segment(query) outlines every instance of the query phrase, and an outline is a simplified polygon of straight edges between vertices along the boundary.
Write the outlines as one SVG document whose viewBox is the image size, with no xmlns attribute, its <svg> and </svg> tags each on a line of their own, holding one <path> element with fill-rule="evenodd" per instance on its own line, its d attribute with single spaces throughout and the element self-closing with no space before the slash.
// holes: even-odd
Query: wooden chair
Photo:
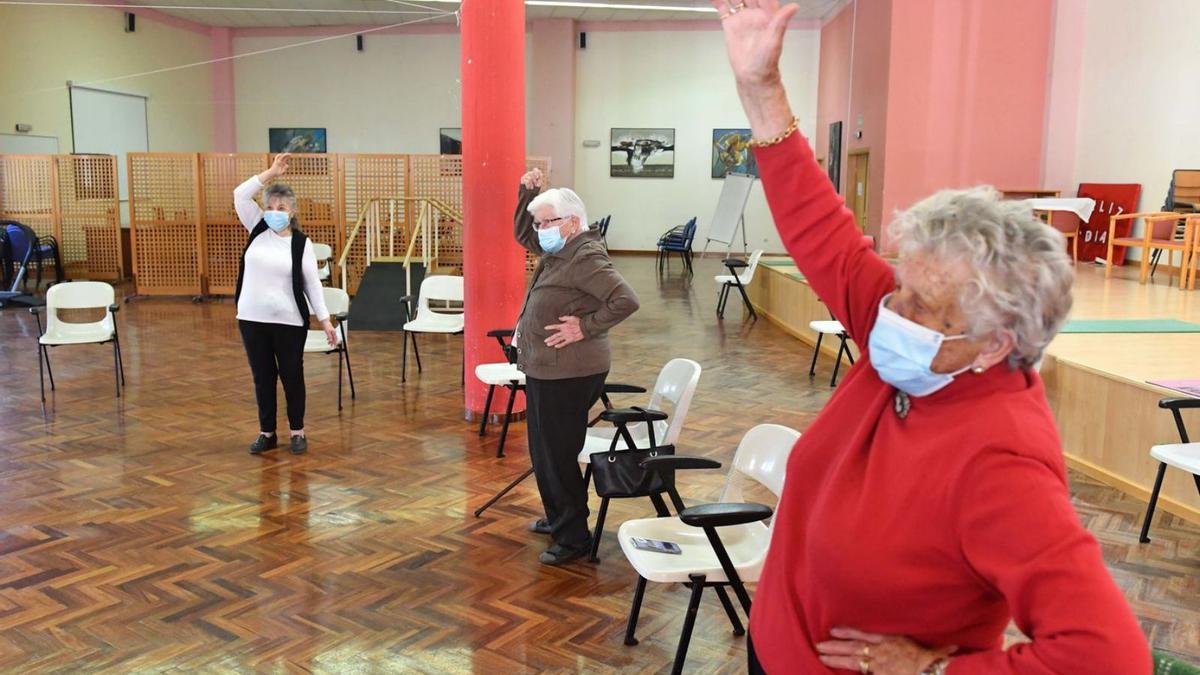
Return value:
<svg viewBox="0 0 1200 675">
<path fill-rule="evenodd" d="M 1156 248 L 1168 251 L 1168 265 L 1172 264 L 1175 250 L 1181 252 L 1180 279 L 1180 288 L 1185 288 L 1185 273 L 1191 264 L 1194 242 L 1193 227 L 1197 221 L 1187 217 L 1182 238 L 1176 237 L 1176 225 L 1183 217 L 1179 212 L 1140 212 L 1115 215 L 1111 217 L 1108 239 L 1106 277 L 1111 276 L 1114 248 L 1118 246 L 1141 249 L 1139 282 L 1145 284 L 1149 276 L 1151 261 L 1151 251 Z M 1143 218 L 1145 227 L 1141 237 L 1134 236 L 1117 238 L 1115 234 L 1118 220 Z M 1172 266 L 1170 274 L 1175 274 Z"/>
</svg>

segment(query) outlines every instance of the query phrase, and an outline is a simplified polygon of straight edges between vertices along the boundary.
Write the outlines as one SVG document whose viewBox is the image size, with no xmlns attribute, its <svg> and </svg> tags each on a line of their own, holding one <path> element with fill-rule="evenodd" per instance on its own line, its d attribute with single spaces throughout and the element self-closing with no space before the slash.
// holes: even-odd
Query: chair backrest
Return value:
<svg viewBox="0 0 1200 675">
<path fill-rule="evenodd" d="M 609 227 L 611 219 L 611 214 L 604 217 L 601 222 L 600 233 L 602 237 L 606 237 Z"/>
<path fill-rule="evenodd" d="M 345 290 L 339 288 L 323 287 L 324 300 L 328 311 L 333 315 L 348 312 L 350 305 L 350 298 L 348 294 Z"/>
<path fill-rule="evenodd" d="M 661 369 L 652 392 L 648 408 L 661 410 L 665 401 L 672 405 L 669 421 L 664 436 L 655 440 L 659 444 L 675 444 L 681 432 L 702 371 L 700 364 L 690 359 L 682 358 L 674 358 Z"/>
<path fill-rule="evenodd" d="M 1180 220 L 1168 218 L 1158 219 L 1149 222 L 1151 229 L 1151 238 L 1158 240 L 1170 240 L 1174 238 L 1177 224 Z"/>
<path fill-rule="evenodd" d="M 92 281 L 75 281 L 56 284 L 48 289 L 46 295 L 47 333 L 53 333 L 61 321 L 57 314 L 59 309 L 92 309 L 101 308 L 105 310 L 116 301 L 113 287 L 107 283 Z M 99 321 L 90 323 L 112 326 L 112 314 L 106 311 L 104 318 Z"/>
<path fill-rule="evenodd" d="M 748 261 L 748 265 L 743 272 L 739 273 L 739 277 L 743 286 L 749 285 L 753 281 L 754 274 L 760 259 L 764 252 L 761 248 L 752 252 Z"/>
<path fill-rule="evenodd" d="M 696 233 L 697 225 L 697 217 L 692 217 L 685 226 L 683 236 L 686 245 L 689 249 L 693 242 Z"/>
<path fill-rule="evenodd" d="M 331 246 L 327 244 L 318 243 L 314 242 L 313 245 L 314 254 L 319 266 L 331 260 L 333 256 L 333 250 Z"/>
<path fill-rule="evenodd" d="M 788 457 L 800 435 L 796 430 L 778 424 L 759 424 L 748 431 L 743 437 L 735 453 L 721 498 L 722 502 L 745 502 L 741 479 L 745 477 L 763 485 L 777 498 L 782 494 Z"/>
<path fill-rule="evenodd" d="M 5 229 L 9 243 L 10 250 L 13 260 L 20 266 L 26 265 L 32 256 L 37 237 L 34 231 L 28 226 L 15 221 L 5 221 Z"/>
<path fill-rule="evenodd" d="M 419 292 L 418 312 L 431 311 L 428 303 L 432 300 L 439 301 L 464 302 L 464 292 L 463 277 L 446 275 L 432 275 L 424 278 L 421 284 Z"/>
</svg>

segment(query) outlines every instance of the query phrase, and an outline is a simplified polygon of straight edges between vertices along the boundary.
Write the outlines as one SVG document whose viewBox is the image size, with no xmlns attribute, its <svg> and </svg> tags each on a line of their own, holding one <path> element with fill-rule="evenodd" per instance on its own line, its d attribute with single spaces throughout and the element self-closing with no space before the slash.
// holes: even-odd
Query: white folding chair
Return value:
<svg viewBox="0 0 1200 675">
<path fill-rule="evenodd" d="M 671 407 L 667 420 L 649 423 L 643 422 L 634 423 L 623 428 L 622 434 L 628 448 L 648 448 L 650 443 L 650 424 L 654 425 L 653 434 L 655 445 L 674 445 L 679 437 L 685 422 L 702 370 L 700 364 L 690 359 L 678 358 L 671 360 L 661 369 L 645 410 L 662 411 L 667 403 Z M 619 429 L 612 427 L 588 428 L 584 445 L 578 457 L 578 463 L 585 465 L 584 480 L 586 485 L 591 477 L 591 459 L 593 454 L 608 452 Z M 602 498 L 594 531 L 590 560 L 596 561 L 610 498 Z M 656 502 L 656 509 L 662 512 L 660 505 Z"/>
<path fill-rule="evenodd" d="M 115 314 L 121 307 L 115 303 L 115 295 L 113 287 L 107 283 L 88 281 L 58 283 L 47 290 L 45 312 L 47 319 L 46 327 L 43 333 L 40 318 L 36 318 L 38 329 L 39 377 L 41 384 L 41 398 L 45 401 L 45 375 L 49 376 L 52 392 L 55 387 L 48 351 L 49 347 L 79 344 L 101 344 L 113 342 L 114 373 L 116 384 L 116 397 L 120 397 L 124 380 L 123 365 Z M 57 312 L 64 309 L 105 309 L 105 315 L 100 321 L 79 323 L 62 321 Z M 34 307 L 29 309 L 35 317 L 40 317 L 43 308 Z M 43 361 L 45 365 L 45 374 L 42 367 Z"/>
<path fill-rule="evenodd" d="M 764 251 L 760 249 L 752 252 L 747 262 L 733 258 L 727 258 L 723 262 L 729 273 L 715 276 L 714 280 L 719 285 L 719 298 L 717 310 L 718 317 L 723 319 L 730 290 L 735 287 L 739 290 L 745 306 L 753 319 L 757 321 L 757 314 L 749 299 L 745 289 L 752 281 L 760 259 Z"/>
<path fill-rule="evenodd" d="M 498 386 L 510 389 L 502 428 L 496 453 L 497 458 L 504 457 L 504 449 L 513 407 L 517 392 L 524 390 L 526 383 L 526 375 L 512 362 L 507 360 L 503 362 L 480 364 L 475 367 L 476 378 L 489 386 L 484 410 L 481 417 L 479 436 L 484 437 L 495 390 Z M 490 330 L 487 335 L 497 340 L 504 355 L 508 358 L 509 344 L 506 340 L 513 337 L 514 331 L 510 329 Z"/>
<path fill-rule="evenodd" d="M 782 491 L 788 457 L 800 435 L 796 430 L 774 424 L 761 424 L 749 430 L 739 444 L 719 502 L 685 508 L 678 516 L 629 520 L 620 526 L 618 536 L 623 553 L 637 572 L 638 578 L 627 626 L 625 645 L 637 645 L 635 631 L 647 581 L 684 584 L 692 590 L 672 673 L 682 671 L 703 588 L 713 586 L 729 618 L 735 635 L 744 635 L 744 629 L 724 587 L 731 586 L 748 618 L 751 601 L 744 584 L 758 581 L 768 550 L 773 524 L 773 507 L 745 502 L 744 485 L 747 480 L 756 482 L 771 492 L 777 501 Z M 669 471 L 678 469 L 717 468 L 721 464 L 703 458 L 661 455 L 644 462 L 647 470 Z M 671 542 L 679 546 L 681 553 L 675 556 L 636 548 L 635 538 Z"/>
<path fill-rule="evenodd" d="M 318 279 L 323 283 L 329 280 L 331 276 L 331 267 L 333 256 L 333 250 L 330 245 L 313 242 L 314 253 L 318 264 Z"/>
<path fill-rule="evenodd" d="M 403 325 L 404 341 L 402 361 L 402 382 L 406 382 L 407 355 L 409 339 L 411 334 L 413 352 L 416 358 L 419 373 L 422 369 L 415 334 L 420 333 L 451 334 L 461 334 L 464 329 L 465 318 L 461 307 L 449 307 L 449 303 L 462 303 L 464 299 L 463 278 L 458 276 L 432 275 L 424 278 L 420 286 L 415 316 L 409 314 L 410 320 Z M 411 311 L 413 297 L 409 295 L 401 298 L 407 311 Z M 431 300 L 446 305 L 435 310 L 430 307 Z"/>
<path fill-rule="evenodd" d="M 308 330 L 304 349 L 304 353 L 338 354 L 338 411 L 342 410 L 343 362 L 349 378 L 352 400 L 356 397 L 349 354 L 347 330 L 350 301 L 348 293 L 342 289 L 337 288 L 323 287 L 324 301 L 330 314 L 339 321 L 336 331 L 337 344 L 331 348 L 323 330 Z"/>
<path fill-rule="evenodd" d="M 1156 445 L 1151 448 L 1150 455 L 1160 463 L 1139 538 L 1140 543 L 1150 543 L 1149 530 L 1158 499 L 1167 466 L 1171 466 L 1191 474 L 1199 492 L 1200 490 L 1200 442 L 1190 442 L 1180 411 L 1184 409 L 1193 409 L 1200 408 L 1200 399 L 1192 398 L 1167 398 L 1159 401 L 1159 407 L 1171 410 L 1180 438 L 1180 443 Z"/>
<path fill-rule="evenodd" d="M 809 373 L 810 378 L 815 377 L 815 368 L 823 336 L 827 334 L 837 336 L 840 341 L 839 349 L 830 382 L 831 387 L 835 387 L 843 356 L 849 357 L 850 366 L 854 366 L 854 359 L 847 345 L 848 336 L 843 325 L 838 320 L 815 320 L 810 322 L 809 327 L 816 332 L 817 338 Z"/>
</svg>

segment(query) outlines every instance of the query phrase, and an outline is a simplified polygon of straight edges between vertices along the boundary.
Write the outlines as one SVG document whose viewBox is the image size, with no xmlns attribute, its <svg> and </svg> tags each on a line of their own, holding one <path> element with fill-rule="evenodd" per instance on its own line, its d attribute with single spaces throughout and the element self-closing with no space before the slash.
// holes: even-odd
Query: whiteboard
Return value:
<svg viewBox="0 0 1200 675">
<path fill-rule="evenodd" d="M 726 175 L 720 197 L 710 227 L 708 240 L 731 245 L 733 241 L 754 181 L 754 176 L 743 174 L 731 173 Z"/>
<path fill-rule="evenodd" d="M 148 152 L 147 99 L 143 96 L 71 85 L 69 89 L 74 153 L 116 154 L 118 165 L 119 200 L 128 200 L 126 172 L 120 169 L 127 166 L 127 152 Z"/>
<path fill-rule="evenodd" d="M 0 134 L 0 154 L 58 154 L 59 150 L 58 138 L 53 136 L 36 136 L 25 134 Z"/>
</svg>

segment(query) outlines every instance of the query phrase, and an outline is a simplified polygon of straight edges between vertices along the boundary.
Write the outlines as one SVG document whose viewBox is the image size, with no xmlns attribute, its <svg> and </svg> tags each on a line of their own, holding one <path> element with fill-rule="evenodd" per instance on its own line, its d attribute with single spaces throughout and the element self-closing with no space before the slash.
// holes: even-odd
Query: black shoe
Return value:
<svg viewBox="0 0 1200 675">
<path fill-rule="evenodd" d="M 528 530 L 535 533 L 548 535 L 552 533 L 552 529 L 547 519 L 542 518 L 529 523 Z"/>
<path fill-rule="evenodd" d="M 268 436 L 261 434 L 250 447 L 249 452 L 253 455 L 257 455 L 267 450 L 278 448 L 278 437 L 274 434 Z"/>
<path fill-rule="evenodd" d="M 307 442 L 305 436 L 292 436 L 290 442 L 289 450 L 291 454 L 296 455 L 304 454 L 307 450 Z"/>
<path fill-rule="evenodd" d="M 543 564 L 554 566 L 560 566 L 589 555 L 591 548 L 590 541 L 580 546 L 568 548 L 555 544 L 539 555 L 539 561 Z"/>
</svg>

